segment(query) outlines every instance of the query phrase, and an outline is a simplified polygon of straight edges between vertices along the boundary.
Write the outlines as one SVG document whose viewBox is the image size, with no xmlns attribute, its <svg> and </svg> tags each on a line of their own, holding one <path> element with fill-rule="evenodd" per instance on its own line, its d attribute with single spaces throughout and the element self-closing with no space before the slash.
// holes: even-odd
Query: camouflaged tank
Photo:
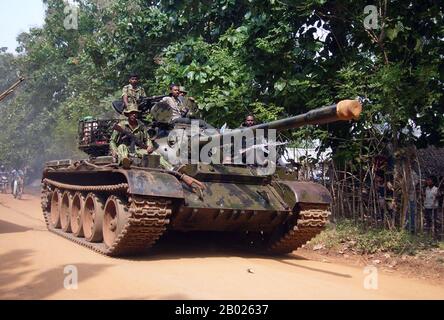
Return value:
<svg viewBox="0 0 444 320">
<path fill-rule="evenodd" d="M 114 120 L 97 120 L 89 118 L 79 122 L 79 147 L 91 156 L 81 161 L 61 160 L 48 162 L 44 169 L 42 183 L 42 209 L 49 230 L 74 242 L 106 255 L 119 256 L 144 253 L 158 241 L 165 233 L 201 231 L 215 232 L 221 236 L 225 234 L 238 235 L 238 239 L 261 252 L 276 254 L 288 253 L 303 245 L 323 230 L 328 220 L 331 197 L 327 189 L 316 183 L 297 180 L 297 172 L 275 165 L 272 173 L 264 174 L 261 165 L 231 164 L 233 159 L 223 159 L 223 164 L 181 161 L 172 172 L 159 168 L 159 155 L 150 155 L 142 159 L 135 159 L 131 168 L 127 169 L 118 166 L 108 154 L 109 140 Z M 158 103 L 152 109 L 155 120 L 148 129 L 158 153 L 170 160 L 175 157 L 186 159 L 186 151 L 193 148 L 187 141 L 196 141 L 195 147 L 200 150 L 221 137 L 241 135 L 247 130 L 254 132 L 263 129 L 287 130 L 309 124 L 320 124 L 343 120 L 357 119 L 361 111 L 361 103 L 354 100 L 344 100 L 335 105 L 319 108 L 304 114 L 243 129 L 224 131 L 213 129 L 201 120 L 193 132 L 190 119 L 178 119 L 174 124 L 168 123 L 168 113 L 165 117 L 165 105 Z M 193 177 L 204 185 L 205 189 L 191 189 L 179 179 L 184 174 Z M 217 156 L 218 148 L 209 148 L 212 157 Z M 156 109 L 163 111 L 156 117 Z"/>
</svg>

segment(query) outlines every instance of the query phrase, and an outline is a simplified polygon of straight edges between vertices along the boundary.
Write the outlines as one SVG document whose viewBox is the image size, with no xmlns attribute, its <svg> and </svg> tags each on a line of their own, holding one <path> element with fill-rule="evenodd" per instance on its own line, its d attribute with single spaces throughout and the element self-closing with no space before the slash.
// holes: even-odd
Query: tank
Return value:
<svg viewBox="0 0 444 320">
<path fill-rule="evenodd" d="M 49 231 L 102 254 L 114 257 L 146 253 L 165 233 L 207 231 L 221 236 L 228 235 L 239 243 L 262 253 L 283 254 L 291 252 L 303 245 L 322 231 L 328 222 L 331 196 L 326 188 L 316 183 L 297 180 L 297 172 L 281 166 L 271 156 L 260 163 L 245 163 L 244 150 L 254 150 L 258 146 L 269 153 L 273 147 L 283 143 L 273 141 L 267 136 L 258 142 L 256 134 L 250 147 L 244 138 L 241 147 L 241 156 L 233 153 L 232 138 L 259 132 L 264 129 L 289 130 L 309 124 L 319 124 L 357 119 L 362 109 L 359 101 L 345 100 L 337 104 L 316 109 L 293 117 L 234 130 L 215 129 L 201 120 L 181 118 L 170 124 L 162 117 L 165 106 L 159 101 L 150 108 L 155 119 L 147 129 L 158 153 L 136 159 L 128 170 L 118 166 L 109 155 L 109 138 L 117 120 L 99 120 L 88 118 L 79 123 L 79 147 L 90 156 L 85 160 L 55 160 L 45 164 L 42 180 L 42 203 L 43 214 Z M 173 171 L 162 169 L 159 165 L 159 154 L 176 163 Z M 184 175 L 197 179 L 205 188 L 192 188 L 182 180 Z M 206 161 L 191 158 L 193 148 L 217 161 Z M 221 150 L 229 150 L 228 156 Z"/>
</svg>

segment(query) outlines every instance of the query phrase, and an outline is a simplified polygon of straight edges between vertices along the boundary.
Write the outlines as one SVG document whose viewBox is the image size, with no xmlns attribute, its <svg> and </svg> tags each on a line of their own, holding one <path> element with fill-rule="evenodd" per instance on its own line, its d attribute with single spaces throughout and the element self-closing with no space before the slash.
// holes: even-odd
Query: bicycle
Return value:
<svg viewBox="0 0 444 320">
<path fill-rule="evenodd" d="M 23 178 L 19 177 L 15 179 L 14 178 L 13 187 L 13 194 L 15 199 L 20 199 L 22 198 L 23 190 Z"/>
</svg>

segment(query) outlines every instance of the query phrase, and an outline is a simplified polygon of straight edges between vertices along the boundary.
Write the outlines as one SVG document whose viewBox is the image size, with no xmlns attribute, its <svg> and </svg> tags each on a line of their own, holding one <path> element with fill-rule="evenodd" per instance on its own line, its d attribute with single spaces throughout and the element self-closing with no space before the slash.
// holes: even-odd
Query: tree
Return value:
<svg viewBox="0 0 444 320">
<path fill-rule="evenodd" d="M 379 29 L 369 29 L 364 26 L 366 1 L 344 0 L 335 1 L 315 0 L 288 1 L 280 0 L 155 1 L 137 0 L 107 1 L 78 0 L 78 30 L 64 29 L 65 2 L 61 0 L 45 0 L 47 7 L 45 25 L 41 28 L 35 28 L 19 36 L 19 57 L 1 53 L 0 68 L 9 77 L 0 80 L 0 87 L 12 79 L 18 68 L 30 79 L 17 96 L 2 111 L 0 122 L 4 130 L 0 139 L 3 161 L 12 162 L 21 159 L 40 165 L 44 160 L 59 157 L 81 156 L 75 150 L 77 121 L 86 115 L 99 116 L 108 115 L 110 111 L 109 101 L 118 96 L 120 88 L 126 83 L 128 73 L 138 71 L 142 76 L 146 91 L 151 95 L 166 93 L 168 83 L 175 82 L 187 86 L 199 103 L 203 115 L 211 124 L 222 125 L 225 121 L 233 128 L 246 113 L 255 112 L 260 120 L 265 121 L 302 113 L 311 109 L 360 95 L 369 98 L 362 120 L 356 124 L 335 124 L 313 128 L 303 128 L 291 135 L 292 139 L 322 138 L 323 147 L 331 146 L 338 156 L 355 159 L 363 147 L 361 138 L 370 134 L 388 135 L 394 148 L 413 142 L 419 146 L 444 143 L 443 92 L 443 4 L 433 1 L 377 1 Z M 415 129 L 420 128 L 421 136 L 415 137 Z M 20 126 L 20 137 L 15 136 Z"/>
</svg>

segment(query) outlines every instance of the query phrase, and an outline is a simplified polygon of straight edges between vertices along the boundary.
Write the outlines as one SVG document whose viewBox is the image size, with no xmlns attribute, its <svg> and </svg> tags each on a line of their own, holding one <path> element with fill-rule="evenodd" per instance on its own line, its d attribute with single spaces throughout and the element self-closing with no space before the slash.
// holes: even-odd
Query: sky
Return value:
<svg viewBox="0 0 444 320">
<path fill-rule="evenodd" d="M 16 38 L 19 33 L 27 31 L 32 27 L 41 27 L 44 22 L 44 18 L 45 10 L 43 2 L 40 0 L 0 0 L 0 47 L 8 47 L 8 52 L 15 53 L 15 49 L 17 46 Z"/>
</svg>

